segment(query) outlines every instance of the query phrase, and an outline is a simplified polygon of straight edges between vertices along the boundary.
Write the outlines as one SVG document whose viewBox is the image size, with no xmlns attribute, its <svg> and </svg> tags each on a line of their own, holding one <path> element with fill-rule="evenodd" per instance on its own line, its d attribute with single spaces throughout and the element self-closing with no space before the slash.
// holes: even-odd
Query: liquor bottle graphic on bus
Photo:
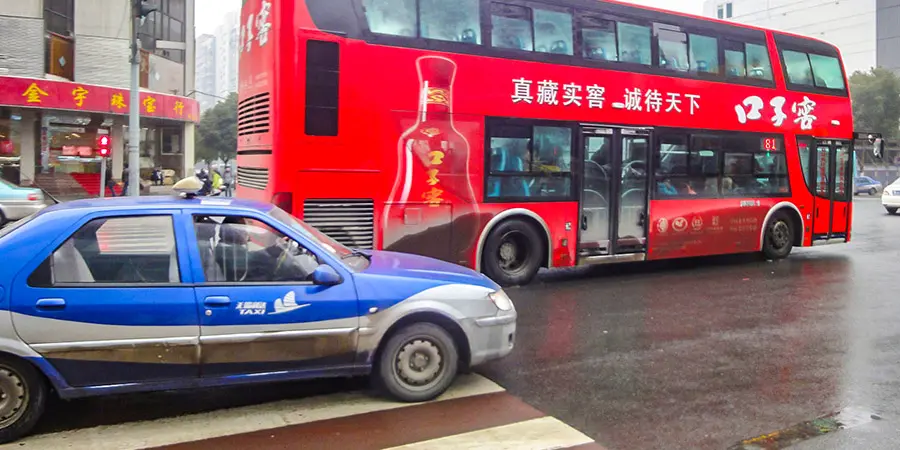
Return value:
<svg viewBox="0 0 900 450">
<path fill-rule="evenodd" d="M 414 124 L 401 134 L 397 144 L 397 175 L 383 215 L 383 248 L 418 253 L 458 262 L 464 259 L 467 249 L 459 248 L 464 243 L 468 245 L 475 240 L 478 226 L 476 216 L 471 216 L 479 211 L 470 176 L 469 164 L 470 148 L 467 138 L 454 126 L 452 99 L 457 66 L 451 59 L 438 56 L 423 56 L 416 60 L 419 82 L 418 107 Z"/>
</svg>

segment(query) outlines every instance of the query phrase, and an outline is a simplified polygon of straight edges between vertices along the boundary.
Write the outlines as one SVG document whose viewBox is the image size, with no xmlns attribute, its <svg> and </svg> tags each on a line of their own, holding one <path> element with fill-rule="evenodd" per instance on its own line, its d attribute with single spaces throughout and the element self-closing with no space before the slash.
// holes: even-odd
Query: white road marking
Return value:
<svg viewBox="0 0 900 450">
<path fill-rule="evenodd" d="M 396 447 L 392 449 L 458 450 L 462 448 L 472 450 L 482 449 L 487 450 L 540 450 L 564 448 L 595 442 L 591 438 L 555 418 L 548 416 L 540 418 L 498 427 L 490 428 Z"/>
<path fill-rule="evenodd" d="M 404 403 L 381 399 L 361 392 L 342 393 L 235 408 L 170 418 L 80 429 L 29 437 L 16 442 L 0 446 L 0 450 L 11 449 L 54 449 L 125 450 L 161 446 L 288 426 L 410 406 L 415 403 Z M 506 391 L 501 386 L 479 375 L 464 375 L 459 377 L 451 388 L 434 402 Z"/>
</svg>

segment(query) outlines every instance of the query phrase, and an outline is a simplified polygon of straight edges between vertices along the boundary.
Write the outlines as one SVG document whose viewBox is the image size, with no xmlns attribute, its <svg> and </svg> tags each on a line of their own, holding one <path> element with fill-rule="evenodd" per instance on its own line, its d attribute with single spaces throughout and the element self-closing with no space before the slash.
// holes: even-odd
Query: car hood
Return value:
<svg viewBox="0 0 900 450">
<path fill-rule="evenodd" d="M 476 285 L 499 290 L 499 286 L 487 277 L 480 273 L 465 267 L 424 256 L 384 251 L 372 251 L 367 253 L 371 258 L 369 267 L 364 270 L 365 274 L 425 279 L 450 283 L 458 283 Z"/>
</svg>

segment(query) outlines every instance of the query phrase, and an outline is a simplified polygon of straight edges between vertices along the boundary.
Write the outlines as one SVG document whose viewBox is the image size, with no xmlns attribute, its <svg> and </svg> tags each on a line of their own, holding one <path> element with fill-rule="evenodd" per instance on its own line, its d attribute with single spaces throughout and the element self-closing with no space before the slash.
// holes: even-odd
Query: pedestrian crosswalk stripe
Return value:
<svg viewBox="0 0 900 450">
<path fill-rule="evenodd" d="M 522 422 L 451 436 L 394 447 L 390 449 L 419 450 L 456 450 L 461 449 L 482 450 L 540 450 L 572 447 L 593 442 L 589 437 L 553 417 L 543 417 Z"/>
<path fill-rule="evenodd" d="M 414 405 L 375 397 L 369 393 L 349 392 L 228 409 L 184 416 L 80 429 L 28 437 L 15 443 L 0 446 L 0 450 L 13 449 L 66 449 L 89 448 L 93 450 L 121 450 L 154 447 L 249 432 L 396 408 L 407 407 Z M 465 375 L 459 377 L 451 388 L 436 401 L 500 392 L 505 391 L 502 387 L 479 375 Z"/>
<path fill-rule="evenodd" d="M 413 404 L 381 399 L 364 392 L 349 392 L 275 402 L 161 419 L 79 429 L 29 437 L 18 442 L 0 446 L 0 450 L 13 449 L 66 449 L 117 450 L 159 448 L 170 450 L 214 449 L 218 450 L 285 449 L 299 448 L 298 443 L 306 450 L 342 448 L 361 450 L 392 448 L 431 449 L 479 448 L 488 449 L 554 449 L 588 445 L 598 448 L 592 439 L 564 423 L 537 410 L 506 392 L 502 387 L 479 375 L 462 375 L 443 396 L 431 402 Z"/>
</svg>

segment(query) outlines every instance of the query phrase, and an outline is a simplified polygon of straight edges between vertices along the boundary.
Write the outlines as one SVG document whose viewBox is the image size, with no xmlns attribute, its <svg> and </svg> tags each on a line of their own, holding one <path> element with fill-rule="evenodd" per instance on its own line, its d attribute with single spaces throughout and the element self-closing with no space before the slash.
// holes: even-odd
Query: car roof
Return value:
<svg viewBox="0 0 900 450">
<path fill-rule="evenodd" d="M 116 197 L 84 199 L 55 204 L 44 209 L 38 214 L 40 215 L 63 211 L 88 210 L 100 211 L 109 210 L 157 210 L 190 208 L 195 209 L 219 209 L 224 208 L 229 209 L 257 211 L 264 214 L 273 208 L 271 204 L 244 199 L 232 198 L 208 197 L 183 198 L 175 195 L 165 196 Z"/>
</svg>

